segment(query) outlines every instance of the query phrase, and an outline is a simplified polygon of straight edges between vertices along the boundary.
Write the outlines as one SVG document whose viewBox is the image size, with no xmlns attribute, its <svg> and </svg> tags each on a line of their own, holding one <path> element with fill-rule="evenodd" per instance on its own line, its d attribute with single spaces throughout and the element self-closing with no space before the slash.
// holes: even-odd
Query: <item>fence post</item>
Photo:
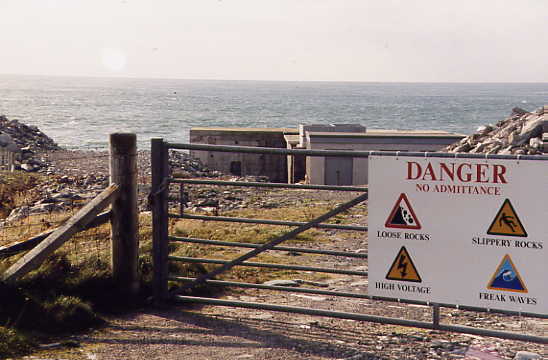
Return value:
<svg viewBox="0 0 548 360">
<path fill-rule="evenodd" d="M 157 303 L 167 299 L 168 297 L 168 267 L 167 263 L 168 251 L 168 193 L 169 185 L 166 180 L 169 174 L 168 155 L 168 150 L 162 138 L 153 138 L 151 141 L 151 162 L 152 180 L 151 195 L 150 199 L 151 203 L 153 231 L 153 255 L 154 275 L 153 277 L 154 297 Z"/>
<path fill-rule="evenodd" d="M 110 183 L 119 185 L 119 195 L 112 205 L 111 222 L 111 263 L 113 278 L 118 289 L 124 294 L 134 294 L 138 292 L 139 288 L 138 265 L 138 218 L 137 195 L 137 166 L 136 133 L 112 133 L 110 137 Z"/>
</svg>

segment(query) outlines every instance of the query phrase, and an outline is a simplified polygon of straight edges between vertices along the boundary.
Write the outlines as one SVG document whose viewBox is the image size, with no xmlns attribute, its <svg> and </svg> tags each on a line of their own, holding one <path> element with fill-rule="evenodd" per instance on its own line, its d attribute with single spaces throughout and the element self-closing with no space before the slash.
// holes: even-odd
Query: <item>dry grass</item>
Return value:
<svg viewBox="0 0 548 360">
<path fill-rule="evenodd" d="M 11 210 L 19 206 L 28 204 L 36 198 L 37 194 L 30 190 L 36 186 L 39 182 L 44 182 L 44 177 L 41 175 L 33 173 L 0 171 L 0 219 L 5 218 Z"/>
<path fill-rule="evenodd" d="M 184 219 L 176 222 L 173 227 L 173 232 L 176 236 L 233 242 L 257 244 L 264 244 L 294 229 L 286 226 L 213 222 Z M 245 209 L 232 211 L 223 215 L 246 218 L 257 218 L 277 220 L 306 222 L 318 217 L 333 208 L 334 204 L 324 203 L 313 204 L 309 203 L 290 207 L 267 209 Z M 329 278 L 329 275 L 314 273 L 304 273 L 293 270 L 247 267 L 237 266 L 229 272 L 220 275 L 217 279 L 257 283 L 275 279 L 284 279 L 297 277 L 309 280 L 318 280 Z M 225 260 L 232 260 L 251 250 L 244 248 L 205 245 L 190 243 L 176 243 L 172 250 L 172 255 Z M 248 261 L 255 262 L 298 265 L 309 265 L 314 266 L 316 255 L 288 256 L 287 252 L 273 251 L 267 251 Z M 329 240 L 325 231 L 316 229 L 310 229 L 283 243 L 282 246 L 304 247 L 316 246 Z M 345 215 L 338 215 L 330 220 L 331 223 L 343 223 L 347 221 Z M 195 265 L 187 265 L 180 268 L 183 272 L 191 270 L 195 272 L 200 272 Z M 205 264 L 201 271 L 210 270 L 218 266 Z"/>
</svg>

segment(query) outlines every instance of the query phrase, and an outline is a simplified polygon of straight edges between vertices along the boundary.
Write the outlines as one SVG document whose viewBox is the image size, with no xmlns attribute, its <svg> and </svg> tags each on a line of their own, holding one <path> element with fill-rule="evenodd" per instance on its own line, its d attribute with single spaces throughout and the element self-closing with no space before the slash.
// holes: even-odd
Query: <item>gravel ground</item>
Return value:
<svg viewBox="0 0 548 360">
<path fill-rule="evenodd" d="M 234 359 L 487 359 L 513 359 L 517 351 L 529 351 L 544 355 L 544 345 L 485 337 L 355 321 L 258 310 L 185 304 L 179 304 L 162 308 L 150 308 L 122 317 L 109 319 L 109 323 L 105 328 L 72 337 L 81 345 L 75 348 L 48 349 L 24 358 L 31 359 Z M 279 304 L 404 318 L 428 321 L 432 318 L 430 309 L 423 306 L 326 296 L 253 290 L 239 290 L 224 293 L 222 297 L 226 299 Z M 463 311 L 452 309 L 442 309 L 442 323 L 451 323 L 546 336 L 548 332 L 548 324 L 542 320 Z M 69 175 L 108 172 L 108 159 L 91 152 L 87 161 L 85 153 L 72 154 L 73 161 L 67 160 L 66 154 L 53 164 L 57 169 Z M 316 266 L 363 270 L 368 266 L 364 260 L 322 256 L 310 257 L 304 255 L 295 260 L 300 264 L 312 263 Z M 337 250 L 358 251 L 367 247 L 367 237 L 344 237 L 340 231 L 328 230 L 329 241 L 322 244 L 322 248 Z M 319 201 L 344 200 L 346 196 L 337 194 L 323 195 L 314 191 L 301 191 L 289 196 L 287 192 L 267 192 L 268 203 L 284 203 L 308 198 Z M 367 293 L 367 281 L 363 278 L 343 275 L 327 279 L 323 289 Z M 147 153 L 142 153 L 139 161 L 142 177 L 148 176 Z M 359 224 L 366 223 L 366 216 L 354 215 L 353 222 Z"/>
</svg>

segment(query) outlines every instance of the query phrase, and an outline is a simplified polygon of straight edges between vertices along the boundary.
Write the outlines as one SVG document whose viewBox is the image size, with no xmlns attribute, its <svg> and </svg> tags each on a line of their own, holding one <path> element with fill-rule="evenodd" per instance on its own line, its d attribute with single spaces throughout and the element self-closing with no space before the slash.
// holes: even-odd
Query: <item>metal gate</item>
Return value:
<svg viewBox="0 0 548 360">
<path fill-rule="evenodd" d="M 387 324 L 456 332 L 548 344 L 547 337 L 443 323 L 440 322 L 440 308 L 445 308 L 544 319 L 548 319 L 548 315 L 499 310 L 451 304 L 445 304 L 372 296 L 362 293 L 334 291 L 310 287 L 306 288 L 216 280 L 215 277 L 237 266 L 265 268 L 347 275 L 367 277 L 367 271 L 255 262 L 249 260 L 269 250 L 342 257 L 367 260 L 367 253 L 286 246 L 280 244 L 312 228 L 346 230 L 350 231 L 367 232 L 367 226 L 328 224 L 327 220 L 343 213 L 368 199 L 367 187 L 353 186 L 311 185 L 301 184 L 185 179 L 172 176 L 168 162 L 169 150 L 193 150 L 276 155 L 282 156 L 293 155 L 325 157 L 362 158 L 372 155 L 398 155 L 394 152 L 315 150 L 298 150 L 212 145 L 167 143 L 162 139 L 152 139 L 152 186 L 150 201 L 152 207 L 153 227 L 154 294 L 157 301 L 171 301 L 268 310 Z M 340 191 L 358 193 L 356 197 L 307 222 L 273 220 L 252 218 L 243 218 L 214 215 L 198 215 L 185 213 L 182 199 L 185 195 L 185 185 L 205 185 L 289 189 L 305 189 L 319 191 Z M 431 307 L 431 321 L 422 321 L 360 313 L 289 306 L 278 304 L 228 300 L 188 295 L 189 290 L 205 284 L 216 286 L 273 290 L 283 292 L 402 303 Z M 293 227 L 293 229 L 265 243 L 255 244 L 185 237 L 169 235 L 169 218 L 242 223 Z M 222 260 L 169 255 L 168 244 L 181 242 L 226 247 L 246 248 L 251 250 L 231 260 Z M 168 273 L 168 262 L 178 262 L 220 265 L 212 270 L 191 278 Z M 169 207 L 170 185 L 179 186 L 179 207 Z M 168 281 L 182 283 L 172 291 L 168 289 Z M 425 152 L 413 155 L 425 156 Z"/>
</svg>

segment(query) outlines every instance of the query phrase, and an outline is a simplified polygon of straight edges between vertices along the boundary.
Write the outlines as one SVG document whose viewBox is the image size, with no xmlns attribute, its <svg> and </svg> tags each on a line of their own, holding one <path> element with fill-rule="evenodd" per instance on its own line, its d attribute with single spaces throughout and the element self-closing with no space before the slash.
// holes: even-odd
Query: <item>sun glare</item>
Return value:
<svg viewBox="0 0 548 360">
<path fill-rule="evenodd" d="M 102 50 L 102 56 L 101 60 L 105 68 L 113 72 L 118 72 L 124 69 L 127 61 L 125 53 L 122 50 L 113 48 L 106 48 Z"/>
</svg>

